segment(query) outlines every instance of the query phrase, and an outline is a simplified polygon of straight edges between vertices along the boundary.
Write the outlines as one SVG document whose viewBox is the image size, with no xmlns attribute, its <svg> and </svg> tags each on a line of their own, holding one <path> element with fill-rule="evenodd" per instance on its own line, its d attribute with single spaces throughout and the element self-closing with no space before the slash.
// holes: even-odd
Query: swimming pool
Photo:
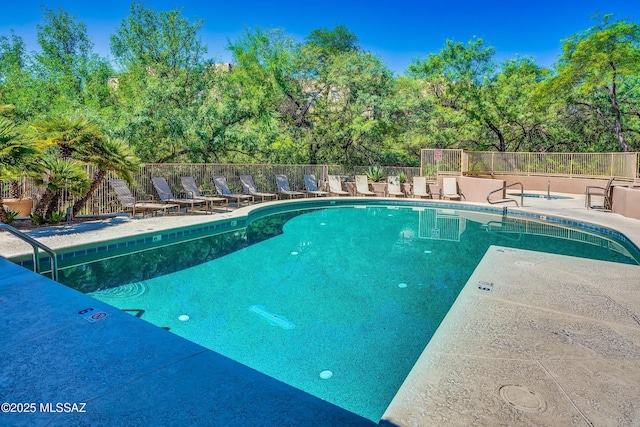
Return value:
<svg viewBox="0 0 640 427">
<path fill-rule="evenodd" d="M 331 402 L 377 421 L 488 247 L 496 244 L 635 264 L 633 249 L 612 237 L 584 229 L 523 218 L 504 217 L 494 210 L 478 211 L 466 209 L 395 205 L 286 212 L 253 220 L 244 228 L 157 249 L 65 268 L 61 275 L 63 283 L 96 280 L 92 295 L 155 324 Z M 132 283 L 125 281 L 140 271 L 160 272 L 156 276 Z M 124 271 L 124 279 L 117 278 L 116 270 Z M 166 272 L 169 263 L 179 271 Z"/>
<path fill-rule="evenodd" d="M 550 195 L 539 193 L 508 193 L 509 196 L 515 197 L 536 198 L 543 199 L 558 200 L 562 200 L 571 199 L 571 197 L 567 196 L 554 195 Z"/>
</svg>

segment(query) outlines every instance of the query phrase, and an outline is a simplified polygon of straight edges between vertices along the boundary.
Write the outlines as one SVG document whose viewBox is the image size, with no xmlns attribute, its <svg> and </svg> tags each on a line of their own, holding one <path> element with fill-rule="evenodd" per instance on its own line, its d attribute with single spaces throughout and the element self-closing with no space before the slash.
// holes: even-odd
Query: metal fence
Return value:
<svg viewBox="0 0 640 427">
<path fill-rule="evenodd" d="M 638 181 L 638 153 L 515 153 L 493 152 L 470 152 L 454 149 L 422 149 L 420 168 L 383 166 L 386 175 L 405 174 L 409 181 L 415 176 L 423 176 L 436 181 L 439 175 L 484 174 L 501 175 L 531 175 L 604 178 L 612 176 L 622 180 Z M 314 174 L 320 184 L 326 182 L 328 175 L 352 176 L 358 174 L 366 174 L 368 166 L 348 167 L 341 165 L 244 164 L 145 164 L 135 173 L 131 191 L 138 200 L 155 199 L 155 191 L 151 182 L 151 177 L 165 177 L 176 196 L 182 191 L 180 176 L 192 176 L 203 192 L 216 192 L 210 176 L 220 175 L 226 177 L 231 191 L 239 193 L 243 192 L 238 175 L 251 175 L 260 191 L 277 192 L 275 174 L 287 174 L 292 189 L 300 190 L 304 188 L 303 175 Z M 80 214 L 107 214 L 121 212 L 121 207 L 115 195 L 110 189 L 107 176 Z M 45 191 L 44 187 L 38 186 L 31 178 L 22 178 L 19 182 L 21 195 L 38 200 Z M 74 199 L 64 192 L 59 201 L 58 209 L 65 209 L 71 206 Z M 4 199 L 10 197 L 8 182 L 2 182 L 0 190 Z M 86 166 L 88 176 L 92 177 L 96 170 L 95 166 Z"/>
<path fill-rule="evenodd" d="M 614 177 L 621 180 L 638 181 L 638 152 L 618 153 L 549 153 L 527 152 L 485 152 L 454 150 L 422 149 L 421 154 L 421 167 L 423 175 L 433 179 L 442 174 L 474 174 L 501 175 L 554 176 L 588 178 L 603 178 Z"/>
<path fill-rule="evenodd" d="M 288 177 L 291 190 L 304 190 L 303 175 L 308 174 L 314 175 L 320 185 L 327 181 L 327 175 L 351 176 L 355 174 L 366 174 L 367 167 L 346 168 L 340 165 L 302 165 L 280 164 L 147 164 L 140 167 L 130 188 L 136 200 L 147 200 L 158 199 L 151 180 L 152 177 L 164 177 L 177 198 L 182 189 L 180 176 L 192 176 L 203 193 L 216 193 L 211 176 L 226 176 L 230 191 L 241 194 L 243 190 L 239 179 L 239 175 L 251 175 L 259 191 L 270 192 L 277 192 L 275 174 L 284 174 Z M 120 212 L 122 208 L 115 194 L 109 187 L 109 179 L 115 176 L 108 175 L 79 214 L 110 214 Z M 31 178 L 23 178 L 19 182 L 22 195 L 37 200 L 44 194 L 45 188 L 37 185 Z M 385 172 L 392 175 L 404 172 L 409 178 L 420 173 L 420 168 L 384 167 Z M 58 210 L 67 209 L 73 202 L 73 198 L 64 191 L 58 203 Z M 4 199 L 10 197 L 9 182 L 3 182 L 0 189 Z M 94 166 L 86 166 L 88 176 L 92 177 L 96 170 Z"/>
</svg>

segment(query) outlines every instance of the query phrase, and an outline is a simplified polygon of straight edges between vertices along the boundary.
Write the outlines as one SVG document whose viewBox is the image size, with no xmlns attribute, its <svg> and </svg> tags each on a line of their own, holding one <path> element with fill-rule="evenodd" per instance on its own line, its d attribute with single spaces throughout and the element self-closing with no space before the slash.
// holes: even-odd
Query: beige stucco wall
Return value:
<svg viewBox="0 0 640 427">
<path fill-rule="evenodd" d="M 505 187 L 505 180 L 501 179 L 487 179 L 474 177 L 460 176 L 457 179 L 459 189 L 465 197 L 464 200 L 472 202 L 486 202 L 488 194 L 493 191 Z M 501 199 L 505 198 L 505 192 L 503 191 L 492 195 L 492 200 Z"/>
<path fill-rule="evenodd" d="M 626 217 L 640 219 L 640 187 L 618 185 L 613 186 L 612 197 L 612 211 Z"/>
</svg>

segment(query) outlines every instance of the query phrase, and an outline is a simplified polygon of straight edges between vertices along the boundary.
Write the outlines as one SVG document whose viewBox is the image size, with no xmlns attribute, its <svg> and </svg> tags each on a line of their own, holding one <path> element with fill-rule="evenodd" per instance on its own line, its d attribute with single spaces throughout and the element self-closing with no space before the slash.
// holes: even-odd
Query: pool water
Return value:
<svg viewBox="0 0 640 427">
<path fill-rule="evenodd" d="M 323 399 L 377 422 L 489 246 L 494 244 L 630 263 L 636 263 L 623 247 L 602 237 L 580 238 L 577 230 L 569 240 L 551 237 L 555 232 L 539 232 L 540 226 L 527 225 L 527 221 L 488 220 L 484 215 L 442 209 L 369 207 L 316 210 L 288 218 L 281 233 L 222 256 L 172 273 L 91 293 L 94 297 L 121 309 L 129 310 L 143 319 Z"/>
<path fill-rule="evenodd" d="M 570 199 L 572 198 L 568 196 L 550 195 L 538 193 L 509 193 L 508 196 L 515 197 L 519 197 L 521 196 L 527 198 L 537 198 L 542 199 L 559 200 Z"/>
</svg>

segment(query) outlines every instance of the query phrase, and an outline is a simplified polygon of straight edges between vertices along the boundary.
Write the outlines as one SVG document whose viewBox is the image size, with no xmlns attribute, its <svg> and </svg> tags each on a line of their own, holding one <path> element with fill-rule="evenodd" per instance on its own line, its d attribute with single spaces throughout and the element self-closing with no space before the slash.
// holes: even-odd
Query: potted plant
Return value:
<svg viewBox="0 0 640 427">
<path fill-rule="evenodd" d="M 406 174 L 403 172 L 401 172 L 398 174 L 401 185 L 401 188 L 406 197 L 410 197 L 411 195 L 411 191 L 412 185 L 409 181 L 408 183 L 408 178 Z"/>
<path fill-rule="evenodd" d="M 383 195 L 386 195 L 387 183 L 383 181 L 385 180 L 386 176 L 384 169 L 381 167 L 376 165 L 368 168 L 366 174 L 369 182 L 370 182 L 372 189 L 375 193 L 380 193 Z"/>
</svg>

